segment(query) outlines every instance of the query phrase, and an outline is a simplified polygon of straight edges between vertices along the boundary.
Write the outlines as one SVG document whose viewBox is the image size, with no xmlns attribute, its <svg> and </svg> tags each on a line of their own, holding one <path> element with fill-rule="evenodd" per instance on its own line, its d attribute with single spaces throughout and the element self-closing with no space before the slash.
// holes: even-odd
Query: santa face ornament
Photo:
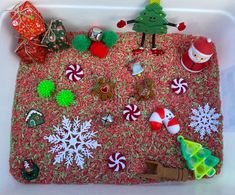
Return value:
<svg viewBox="0 0 235 195">
<path fill-rule="evenodd" d="M 211 39 L 204 38 L 200 38 L 194 42 L 188 50 L 183 55 L 181 59 L 181 63 L 184 68 L 188 71 L 192 73 L 198 73 L 200 72 L 209 65 L 209 61 L 212 56 L 213 56 L 214 52 L 214 47 L 212 42 Z"/>
<path fill-rule="evenodd" d="M 192 48 L 191 46 L 188 52 L 189 56 L 192 60 L 193 61 L 196 63 L 203 63 L 209 61 L 212 55 L 206 55 L 200 52 L 192 45 Z"/>
</svg>

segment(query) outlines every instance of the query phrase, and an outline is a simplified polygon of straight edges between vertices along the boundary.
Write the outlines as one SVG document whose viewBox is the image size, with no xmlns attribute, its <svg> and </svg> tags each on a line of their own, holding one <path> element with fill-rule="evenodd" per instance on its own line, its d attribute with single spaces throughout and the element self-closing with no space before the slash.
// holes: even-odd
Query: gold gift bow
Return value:
<svg viewBox="0 0 235 195">
<path fill-rule="evenodd" d="M 24 52 L 30 57 L 33 62 L 37 62 L 36 61 L 33 57 L 31 53 L 26 49 L 26 46 L 29 47 L 28 43 L 29 45 L 29 40 L 25 39 L 23 39 L 23 40 L 18 46 L 15 50 L 15 54 L 23 45 L 24 47 Z M 45 47 L 45 45 L 38 44 L 31 41 L 30 40 L 31 44 L 38 46 Z"/>
</svg>

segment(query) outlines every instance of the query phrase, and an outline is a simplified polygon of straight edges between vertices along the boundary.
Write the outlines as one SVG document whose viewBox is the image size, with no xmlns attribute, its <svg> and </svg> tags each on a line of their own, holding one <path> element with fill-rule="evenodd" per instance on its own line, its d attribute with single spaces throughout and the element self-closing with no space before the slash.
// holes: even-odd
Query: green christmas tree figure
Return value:
<svg viewBox="0 0 235 195">
<path fill-rule="evenodd" d="M 118 28 L 122 28 L 128 24 L 134 23 L 133 30 L 137 32 L 142 32 L 142 38 L 140 46 L 138 49 L 133 50 L 133 55 L 138 54 L 143 52 L 144 50 L 144 46 L 146 34 L 151 34 L 152 36 L 152 54 L 156 54 L 159 55 L 164 54 L 164 51 L 160 49 L 157 49 L 155 41 L 155 35 L 162 35 L 167 33 L 167 26 L 170 26 L 177 27 L 179 31 L 183 31 L 186 27 L 184 23 L 176 24 L 168 22 L 166 18 L 166 14 L 160 4 L 156 3 L 152 3 L 148 5 L 145 8 L 136 19 L 132 20 L 125 21 L 123 20 L 119 21 L 117 25 Z"/>
<path fill-rule="evenodd" d="M 166 17 L 166 13 L 165 13 L 160 5 L 156 3 L 152 4 L 150 4 L 140 13 L 139 17 L 136 18 L 135 23 L 133 27 L 133 30 L 137 32 L 142 32 L 146 34 L 160 34 L 158 35 L 166 34 L 167 32 L 167 25 L 166 25 L 168 22 L 165 17 Z"/>
<path fill-rule="evenodd" d="M 201 144 L 187 140 L 185 140 L 183 136 L 178 136 L 177 139 L 179 143 L 180 141 L 181 146 L 181 150 L 183 157 L 186 161 L 186 164 L 188 168 L 194 172 L 195 179 L 199 180 L 206 175 L 206 176 L 211 177 L 217 172 L 214 168 L 220 161 L 218 158 L 212 155 L 210 150 L 203 148 Z"/>
</svg>

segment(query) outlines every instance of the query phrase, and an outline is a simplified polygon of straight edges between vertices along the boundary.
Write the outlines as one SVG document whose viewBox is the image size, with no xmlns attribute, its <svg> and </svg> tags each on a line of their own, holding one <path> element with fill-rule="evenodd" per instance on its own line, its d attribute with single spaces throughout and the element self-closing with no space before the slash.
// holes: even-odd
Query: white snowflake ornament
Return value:
<svg viewBox="0 0 235 195">
<path fill-rule="evenodd" d="M 192 115 L 190 116 L 191 122 L 189 126 L 193 128 L 194 130 L 200 134 L 200 139 L 203 139 L 206 134 L 207 134 L 210 136 L 212 132 L 218 132 L 218 126 L 220 123 L 218 120 L 221 115 L 215 112 L 215 108 L 211 108 L 208 104 L 205 104 L 203 108 L 203 106 L 199 106 L 198 109 L 192 109 Z"/>
<path fill-rule="evenodd" d="M 92 149 L 95 149 L 101 145 L 97 143 L 98 142 L 92 139 L 96 136 L 96 132 L 90 130 L 91 126 L 91 121 L 86 121 L 81 124 L 78 117 L 72 121 L 64 116 L 63 115 L 62 125 L 54 126 L 54 130 L 55 134 L 43 137 L 43 138 L 54 145 L 49 152 L 56 154 L 53 164 L 61 163 L 65 160 L 65 165 L 68 167 L 73 164 L 73 161 L 75 161 L 77 166 L 83 169 L 84 167 L 84 162 L 85 158 L 93 158 L 92 154 Z"/>
</svg>

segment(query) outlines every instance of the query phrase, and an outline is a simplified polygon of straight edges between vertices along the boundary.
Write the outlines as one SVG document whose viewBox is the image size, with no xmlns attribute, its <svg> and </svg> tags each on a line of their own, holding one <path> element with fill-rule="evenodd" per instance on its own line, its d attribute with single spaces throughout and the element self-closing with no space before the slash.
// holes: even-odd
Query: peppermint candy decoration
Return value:
<svg viewBox="0 0 235 195">
<path fill-rule="evenodd" d="M 140 114 L 140 109 L 134 104 L 130 104 L 128 105 L 124 108 L 123 115 L 124 118 L 129 121 L 136 121 L 139 116 L 140 118 L 141 112 Z"/>
<path fill-rule="evenodd" d="M 173 80 L 171 84 L 171 88 L 173 92 L 174 92 L 178 95 L 185 93 L 188 89 L 188 85 L 186 81 L 182 78 L 177 78 Z"/>
<path fill-rule="evenodd" d="M 122 170 L 125 169 L 126 165 L 126 160 L 125 156 L 124 156 L 118 152 L 116 153 L 115 153 L 110 156 L 109 155 L 108 163 L 108 167 L 114 171 L 117 172 Z"/>
<path fill-rule="evenodd" d="M 83 70 L 79 64 L 71 64 L 73 65 L 69 65 L 66 70 L 66 72 L 65 72 L 68 79 L 75 82 L 78 81 L 84 77 L 84 73 Z"/>
</svg>

